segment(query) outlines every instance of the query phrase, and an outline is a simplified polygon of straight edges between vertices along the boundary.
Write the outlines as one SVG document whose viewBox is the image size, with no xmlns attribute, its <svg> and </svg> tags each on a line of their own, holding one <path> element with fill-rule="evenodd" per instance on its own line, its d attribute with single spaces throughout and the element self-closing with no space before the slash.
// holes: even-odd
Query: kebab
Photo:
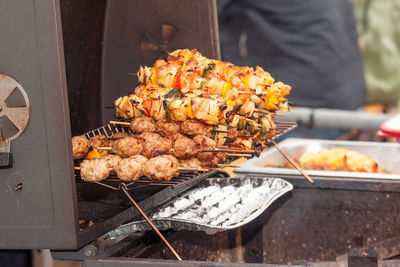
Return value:
<svg viewBox="0 0 400 267">
<path fill-rule="evenodd" d="M 100 181 L 108 177 L 110 172 L 115 172 L 120 179 L 126 181 L 132 181 L 144 175 L 149 178 L 157 180 L 166 179 L 168 180 L 172 178 L 171 173 L 177 174 L 175 169 L 179 166 L 177 159 L 169 154 L 170 153 L 171 143 L 173 143 L 173 147 L 172 154 L 178 158 L 198 163 L 195 168 L 200 168 L 206 166 L 216 167 L 220 161 L 226 161 L 222 153 L 199 152 L 203 149 L 211 149 L 215 148 L 215 142 L 211 139 L 205 136 L 196 136 L 193 140 L 178 133 L 164 138 L 155 133 L 144 133 L 140 134 L 137 139 L 130 136 L 117 140 L 113 144 L 112 152 L 118 155 L 107 154 L 98 159 L 94 159 L 90 160 L 86 159 L 81 163 L 81 172 L 83 180 L 92 181 Z M 150 170 L 142 173 L 141 168 L 148 158 L 153 160 L 149 163 L 157 163 Z M 173 168 L 165 168 L 165 156 L 173 161 Z M 157 167 L 162 168 L 156 173 L 151 176 L 151 170 L 158 170 Z M 192 159 L 197 156 L 204 163 Z M 145 141 L 143 146 L 139 145 L 141 140 Z M 167 151 L 164 149 L 162 144 L 166 144 Z M 146 157 L 138 154 L 142 152 Z M 122 159 L 120 156 L 128 157 Z M 95 167 L 99 164 L 99 168 Z M 192 164 L 191 168 L 195 167 Z M 105 169 L 104 165 L 108 166 Z"/>
<path fill-rule="evenodd" d="M 127 119 L 131 119 L 145 115 L 150 116 L 156 120 L 168 118 L 180 122 L 190 119 L 196 119 L 210 125 L 223 124 L 229 127 L 235 127 L 241 120 L 250 123 L 248 119 L 254 120 L 256 125 L 260 125 L 258 131 L 269 131 L 275 127 L 272 120 L 276 113 L 284 114 L 289 108 L 288 103 L 284 97 L 290 92 L 290 87 L 280 82 L 275 83 L 271 76 L 258 67 L 254 70 L 246 67 L 242 68 L 234 66 L 231 64 L 202 57 L 196 50 L 186 50 L 173 51 L 167 61 L 158 60 L 152 68 L 141 68 L 138 73 L 139 85 L 135 90 L 134 94 L 120 98 L 115 103 L 117 110 L 116 115 Z"/>
</svg>

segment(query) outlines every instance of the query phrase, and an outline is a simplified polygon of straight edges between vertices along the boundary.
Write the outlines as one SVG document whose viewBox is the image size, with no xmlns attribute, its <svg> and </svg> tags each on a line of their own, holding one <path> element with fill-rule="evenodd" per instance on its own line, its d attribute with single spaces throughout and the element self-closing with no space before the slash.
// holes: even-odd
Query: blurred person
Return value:
<svg viewBox="0 0 400 267">
<path fill-rule="evenodd" d="M 399 108 L 400 92 L 400 77 L 398 72 L 400 71 L 400 29 L 398 23 L 400 20 L 400 2 L 391 0 L 354 0 L 354 7 L 357 20 L 357 25 L 360 35 L 359 42 L 364 60 L 367 89 L 368 103 L 379 103 L 383 104 L 382 109 L 388 108 L 393 109 Z"/>
<path fill-rule="evenodd" d="M 218 0 L 219 27 L 222 59 L 241 66 L 260 66 L 270 73 L 277 81 L 282 81 L 292 86 L 292 91 L 288 98 L 294 105 L 315 108 L 325 108 L 355 110 L 363 107 L 366 99 L 366 92 L 362 59 L 358 44 L 358 37 L 351 0 L 244 0 Z M 331 129 L 308 129 L 300 126 L 297 132 L 297 136 L 334 139 L 341 135 L 344 131 Z"/>
</svg>

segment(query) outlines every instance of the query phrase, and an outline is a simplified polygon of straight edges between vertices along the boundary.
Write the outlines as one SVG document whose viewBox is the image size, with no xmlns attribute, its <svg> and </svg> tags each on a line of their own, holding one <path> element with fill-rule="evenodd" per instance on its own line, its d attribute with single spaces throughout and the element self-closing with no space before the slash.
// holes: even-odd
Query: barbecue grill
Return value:
<svg viewBox="0 0 400 267">
<path fill-rule="evenodd" d="M 15 81 L 15 87 L 0 85 L 0 108 L 12 112 L 12 108 L 22 108 L 26 111 L 17 122 L 0 111 L 0 123 L 4 138 L 10 140 L 2 152 L 7 160 L 1 162 L 6 168 L 0 170 L 0 213 L 0 249 L 32 249 L 51 248 L 55 258 L 86 260 L 86 266 L 174 265 L 178 262 L 157 260 L 173 258 L 151 231 L 129 235 L 120 242 L 110 245 L 98 238 L 124 223 L 141 219 L 140 215 L 120 191 L 81 181 L 74 170 L 70 140 L 72 135 L 88 132 L 88 136 L 125 130 L 114 125 L 96 128 L 109 122 L 113 114 L 112 101 L 125 93 L 137 81 L 127 73 L 137 70 L 139 64 L 148 65 L 166 51 L 181 47 L 196 48 L 209 58 L 219 57 L 215 1 L 187 1 L 169 0 L 167 5 L 162 1 L 98 1 L 95 6 L 89 1 L 22 1 L 0 0 L 0 72 L 6 79 Z M 211 235 L 204 233 L 166 230 L 164 234 L 185 260 L 215 261 L 203 264 L 211 266 L 235 266 L 231 263 L 215 263 L 219 261 L 246 262 L 289 262 L 295 259 L 334 261 L 336 256 L 347 252 L 352 248 L 376 249 L 387 258 L 397 255 L 395 251 L 385 252 L 390 244 L 396 244 L 396 238 L 392 239 L 398 232 L 397 212 L 400 195 L 400 183 L 395 180 L 362 180 L 316 177 L 317 185 L 312 185 L 299 176 L 273 175 L 287 180 L 295 186 L 294 192 L 279 200 L 258 218 L 240 228 Z M 130 193 L 146 213 L 152 214 L 153 210 L 210 178 L 226 177 L 225 173 L 212 170 L 207 172 L 184 173 L 170 182 L 156 184 L 143 179 L 127 186 Z M 280 123 L 275 139 L 293 128 L 293 124 Z M 241 174 L 237 179 L 252 180 L 262 178 Z M 348 257 L 349 261 L 363 257 L 354 252 Z M 110 180 L 104 184 L 114 187 L 120 182 Z M 340 225 L 328 220 L 333 217 L 339 218 Z M 132 259 L 127 256 L 134 256 L 151 259 Z"/>
</svg>

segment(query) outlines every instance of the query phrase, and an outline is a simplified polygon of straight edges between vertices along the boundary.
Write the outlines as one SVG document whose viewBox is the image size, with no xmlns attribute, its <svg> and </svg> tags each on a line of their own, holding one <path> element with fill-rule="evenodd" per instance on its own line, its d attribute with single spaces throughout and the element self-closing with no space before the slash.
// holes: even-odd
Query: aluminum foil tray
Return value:
<svg viewBox="0 0 400 267">
<path fill-rule="evenodd" d="M 322 149 L 343 148 L 360 152 L 370 157 L 378 163 L 379 167 L 388 173 L 368 173 L 356 172 L 334 171 L 308 170 L 304 171 L 311 176 L 326 177 L 360 178 L 367 179 L 400 179 L 400 145 L 396 143 L 366 142 L 354 141 L 321 140 L 312 139 L 289 138 L 278 144 L 288 155 L 294 159 L 298 159 L 303 154 L 307 152 L 317 152 Z M 240 173 L 253 173 L 273 175 L 301 175 L 297 170 L 293 169 L 283 168 L 286 160 L 279 152 L 276 148 L 272 147 L 261 153 L 260 157 L 251 159 L 242 164 L 233 171 Z"/>
<path fill-rule="evenodd" d="M 288 182 L 279 178 L 251 177 L 243 177 L 239 178 L 210 178 L 205 180 L 198 184 L 195 188 L 172 200 L 154 211 L 150 218 L 155 225 L 161 230 L 172 229 L 176 230 L 199 231 L 204 231 L 209 234 L 213 234 L 217 232 L 236 228 L 246 224 L 254 219 L 264 212 L 273 202 L 286 193 L 292 190 L 293 186 Z M 129 223 L 121 226 L 105 235 L 105 237 L 115 237 L 128 234 L 134 232 L 152 230 L 146 221 L 142 220 Z"/>
</svg>

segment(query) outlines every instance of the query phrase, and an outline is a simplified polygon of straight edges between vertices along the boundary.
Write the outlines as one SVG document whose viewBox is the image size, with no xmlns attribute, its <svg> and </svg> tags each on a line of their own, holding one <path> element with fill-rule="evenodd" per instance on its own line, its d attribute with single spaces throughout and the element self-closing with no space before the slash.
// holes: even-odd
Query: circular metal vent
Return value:
<svg viewBox="0 0 400 267">
<path fill-rule="evenodd" d="M 6 75 L 0 74 L 0 136 L 7 141 L 10 141 L 20 136 L 27 126 L 29 120 L 30 114 L 30 109 L 29 100 L 26 93 L 21 85 L 17 81 L 10 77 Z"/>
</svg>

